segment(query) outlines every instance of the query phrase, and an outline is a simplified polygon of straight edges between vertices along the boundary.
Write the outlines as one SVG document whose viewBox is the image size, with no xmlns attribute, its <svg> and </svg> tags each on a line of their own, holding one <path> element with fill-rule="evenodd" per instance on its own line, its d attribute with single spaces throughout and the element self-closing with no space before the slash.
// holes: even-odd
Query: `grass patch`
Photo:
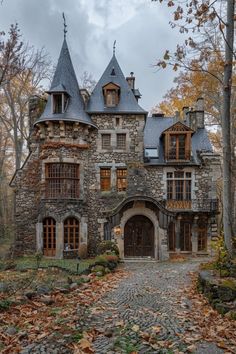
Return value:
<svg viewBox="0 0 236 354">
<path fill-rule="evenodd" d="M 78 261 L 77 259 L 52 259 L 44 257 L 43 257 L 39 265 L 40 268 L 55 267 L 60 267 L 72 272 L 77 272 L 77 266 L 79 262 L 79 273 L 83 271 L 88 268 L 90 264 L 94 261 L 94 259 L 90 259 L 82 260 Z M 16 264 L 16 270 L 35 269 L 37 268 L 37 262 L 36 257 L 32 256 L 26 256 L 18 258 L 14 260 Z"/>
</svg>

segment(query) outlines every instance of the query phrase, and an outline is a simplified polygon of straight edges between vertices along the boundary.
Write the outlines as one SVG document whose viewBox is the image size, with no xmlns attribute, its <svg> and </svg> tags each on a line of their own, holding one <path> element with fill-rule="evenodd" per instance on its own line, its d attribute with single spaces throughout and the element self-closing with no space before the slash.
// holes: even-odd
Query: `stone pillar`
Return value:
<svg viewBox="0 0 236 354">
<path fill-rule="evenodd" d="M 194 216 L 192 228 L 192 235 L 191 239 L 192 243 L 192 253 L 195 254 L 198 252 L 198 221 L 199 217 L 198 216 Z"/>
<path fill-rule="evenodd" d="M 36 251 L 39 252 L 43 252 L 43 224 L 41 223 L 37 223 L 36 226 Z"/>
<path fill-rule="evenodd" d="M 80 231 L 79 229 L 80 235 L 80 244 L 83 243 L 88 244 L 88 230 L 87 217 L 81 217 L 80 224 Z"/>
<path fill-rule="evenodd" d="M 64 241 L 63 238 L 63 222 L 59 222 L 61 223 L 56 223 L 56 258 L 63 258 Z"/>
<path fill-rule="evenodd" d="M 182 218 L 182 216 L 178 216 L 176 221 L 175 226 L 176 242 L 176 253 L 180 253 L 180 236 L 181 238 L 180 231 L 180 222 Z"/>
</svg>

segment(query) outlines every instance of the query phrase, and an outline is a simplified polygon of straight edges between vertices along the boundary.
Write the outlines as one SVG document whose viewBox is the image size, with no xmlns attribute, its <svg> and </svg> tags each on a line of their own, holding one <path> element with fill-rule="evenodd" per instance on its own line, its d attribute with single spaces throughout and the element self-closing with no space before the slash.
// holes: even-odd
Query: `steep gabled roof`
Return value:
<svg viewBox="0 0 236 354">
<path fill-rule="evenodd" d="M 132 91 L 129 86 L 114 54 L 112 58 L 104 72 L 93 91 L 88 102 L 87 113 L 125 113 L 144 114 L 148 113 L 140 107 Z M 107 83 L 113 83 L 120 87 L 120 94 L 119 103 L 114 107 L 106 107 L 104 103 L 103 88 Z"/>
<path fill-rule="evenodd" d="M 82 97 L 80 93 L 79 87 L 73 66 L 70 55 L 66 40 L 64 39 L 56 69 L 51 86 L 50 90 L 46 92 L 50 93 L 49 94 L 47 103 L 44 111 L 40 118 L 34 124 L 45 121 L 51 120 L 55 121 L 60 120 L 76 122 L 80 122 L 86 124 L 96 127 L 92 121 L 89 115 L 85 112 L 84 107 L 84 102 Z M 52 93 L 64 93 L 68 94 L 69 98 L 68 104 L 64 113 L 54 114 L 51 107 L 52 105 Z"/>
<path fill-rule="evenodd" d="M 181 132 L 181 131 L 194 133 L 194 131 L 188 126 L 179 121 L 173 124 L 162 132 L 163 133 L 176 131 L 174 132 Z"/>
</svg>

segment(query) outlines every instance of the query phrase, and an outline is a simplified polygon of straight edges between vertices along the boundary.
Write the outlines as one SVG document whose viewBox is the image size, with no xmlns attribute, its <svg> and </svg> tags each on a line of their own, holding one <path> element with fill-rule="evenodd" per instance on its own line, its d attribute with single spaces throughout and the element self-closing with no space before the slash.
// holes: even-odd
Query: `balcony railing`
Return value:
<svg viewBox="0 0 236 354">
<path fill-rule="evenodd" d="M 198 200 L 192 200 L 192 208 L 193 210 L 209 212 L 218 212 L 219 210 L 219 200 L 217 199 L 200 199 Z"/>
<path fill-rule="evenodd" d="M 199 200 L 193 199 L 195 200 L 165 200 L 164 202 L 165 206 L 167 209 L 178 210 L 190 210 L 195 211 L 212 212 L 217 213 L 219 210 L 219 200 L 217 199 L 203 199 Z"/>
</svg>

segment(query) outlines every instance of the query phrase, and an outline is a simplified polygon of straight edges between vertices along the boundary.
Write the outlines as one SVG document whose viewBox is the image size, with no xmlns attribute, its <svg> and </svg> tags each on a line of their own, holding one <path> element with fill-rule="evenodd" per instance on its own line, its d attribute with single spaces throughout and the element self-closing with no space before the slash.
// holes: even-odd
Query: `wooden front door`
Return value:
<svg viewBox="0 0 236 354">
<path fill-rule="evenodd" d="M 124 233 L 124 253 L 125 257 L 154 257 L 154 227 L 152 222 L 145 216 L 141 215 L 137 215 L 130 218 L 127 222 L 125 226 Z"/>
<path fill-rule="evenodd" d="M 52 218 L 48 217 L 50 218 L 45 218 L 43 222 L 43 254 L 46 256 L 55 256 L 56 252 L 56 221 Z"/>
</svg>

